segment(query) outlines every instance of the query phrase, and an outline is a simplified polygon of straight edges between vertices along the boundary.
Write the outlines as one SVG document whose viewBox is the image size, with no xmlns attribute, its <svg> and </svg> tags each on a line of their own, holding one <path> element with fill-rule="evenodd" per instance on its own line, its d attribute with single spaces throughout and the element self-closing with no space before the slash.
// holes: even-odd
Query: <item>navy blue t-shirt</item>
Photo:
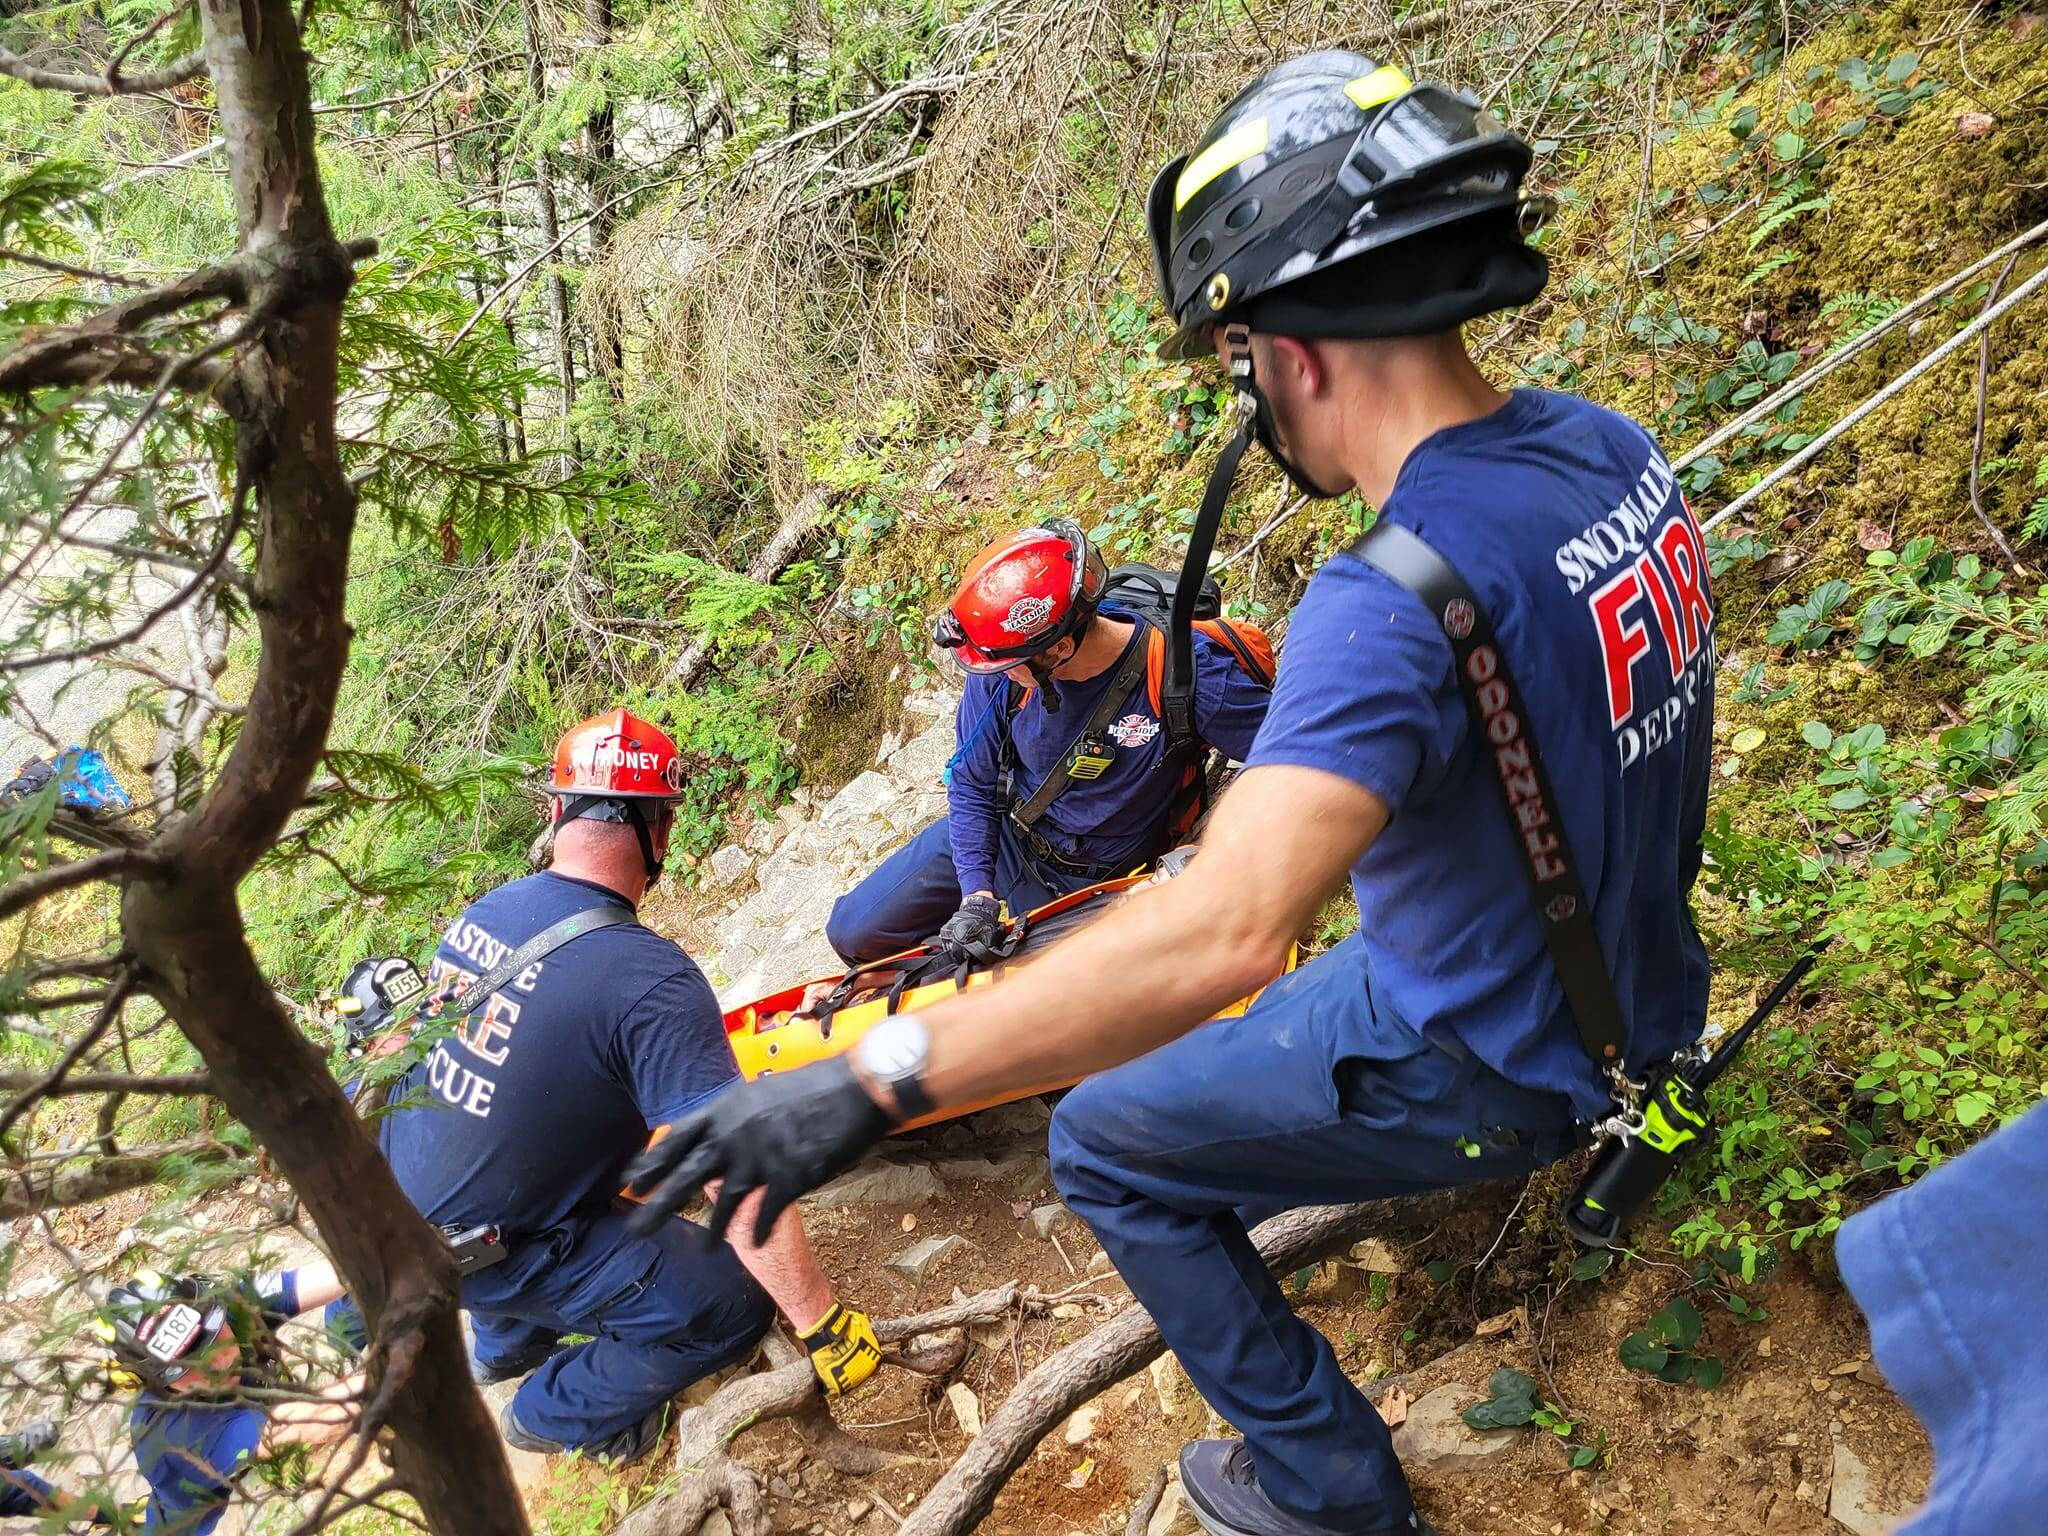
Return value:
<svg viewBox="0 0 2048 1536">
<path fill-rule="evenodd" d="M 151 1490 L 144 1512 L 144 1536 L 209 1536 L 227 1507 L 234 1482 L 260 1450 L 267 1415 L 256 1405 L 236 1401 L 211 1402 L 178 1397 L 160 1397 L 145 1391 L 131 1410 L 129 1429 L 132 1450 L 138 1468 Z"/>
<path fill-rule="evenodd" d="M 1630 1031 L 1628 1061 L 1638 1067 L 1695 1040 L 1704 1024 L 1709 968 L 1687 901 L 1701 858 L 1714 697 L 1713 609 L 1703 542 L 1663 456 L 1639 425 L 1581 399 L 1520 389 L 1494 414 L 1432 434 L 1406 460 L 1381 515 L 1423 537 L 1457 568 L 1489 614 L 1530 714 Z M 1365 786 L 1389 806 L 1393 819 L 1352 873 L 1373 975 L 1392 1009 L 1425 1034 L 1446 1033 L 1518 1084 L 1570 1094 L 1582 1116 L 1604 1114 L 1609 1100 L 1576 1032 L 1533 910 L 1492 767 L 1469 737 L 1448 642 L 1415 596 L 1360 559 L 1340 555 L 1317 572 L 1291 623 L 1272 707 L 1247 764 L 1290 764 L 1324 770 Z"/>
<path fill-rule="evenodd" d="M 738 1077 L 713 992 L 696 965 L 676 944 L 633 921 L 583 934 L 515 977 L 397 1084 L 382 1130 L 382 1144 L 402 1186 L 421 1212 L 437 1225 L 495 1223 L 514 1233 L 551 1229 L 581 1206 L 608 1202 L 623 1184 L 624 1169 L 655 1127 L 672 1122 Z M 438 997 L 452 997 L 534 935 L 616 893 L 551 871 L 514 881 L 482 897 L 449 926 L 427 978 Z"/>
<path fill-rule="evenodd" d="M 1168 769 L 1164 728 L 1141 675 L 1126 711 L 1110 724 L 1103 743 L 1112 762 L 1098 778 L 1070 782 L 1033 826 L 1066 857 L 1087 864 L 1135 864 L 1154 849 L 1178 785 L 1179 769 Z M 1001 717 L 1014 689 L 1005 675 L 969 675 L 957 712 L 955 733 L 962 746 L 951 766 L 948 788 L 950 848 L 962 892 L 994 888 L 1001 805 L 997 791 L 1001 735 Z M 1061 709 L 1049 714 L 1036 692 L 1010 720 L 1010 730 L 1022 770 L 1012 791 L 1020 804 L 1070 755 L 1129 651 L 1128 647 L 1106 669 L 1086 681 L 1056 683 Z M 1196 729 L 1201 739 L 1235 761 L 1245 759 L 1272 697 L 1221 645 L 1197 630 L 1194 640 Z M 1138 622 L 1129 645 L 1147 644 L 1147 629 Z"/>
</svg>

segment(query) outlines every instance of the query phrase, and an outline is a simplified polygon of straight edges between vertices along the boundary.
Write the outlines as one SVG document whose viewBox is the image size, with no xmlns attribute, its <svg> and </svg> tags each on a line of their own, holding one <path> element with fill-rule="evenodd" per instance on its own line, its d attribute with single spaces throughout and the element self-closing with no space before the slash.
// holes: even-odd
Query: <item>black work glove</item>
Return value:
<svg viewBox="0 0 2048 1536">
<path fill-rule="evenodd" d="M 991 895 L 979 893 L 967 897 L 939 931 L 938 942 L 971 959 L 982 960 L 993 958 L 1003 935 L 1002 909 L 999 900 Z"/>
<path fill-rule="evenodd" d="M 723 1235 L 737 1206 L 757 1189 L 765 1191 L 754 1224 L 754 1243 L 765 1243 L 777 1219 L 796 1199 L 848 1168 L 897 1123 L 864 1091 L 846 1057 L 834 1057 L 800 1069 L 734 1085 L 705 1108 L 673 1124 L 667 1136 L 644 1152 L 627 1170 L 628 1187 L 645 1201 L 629 1218 L 629 1230 L 644 1236 L 689 1203 L 707 1182 L 723 1181 L 708 1222 L 708 1233 L 714 1241 Z"/>
</svg>

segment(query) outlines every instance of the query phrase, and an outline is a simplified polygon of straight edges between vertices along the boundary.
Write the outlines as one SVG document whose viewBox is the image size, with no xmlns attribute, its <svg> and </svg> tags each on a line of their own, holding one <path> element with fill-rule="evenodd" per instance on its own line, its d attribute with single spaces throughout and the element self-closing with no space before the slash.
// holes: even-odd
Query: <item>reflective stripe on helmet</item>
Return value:
<svg viewBox="0 0 2048 1536">
<path fill-rule="evenodd" d="M 1180 173 L 1175 188 L 1175 212 L 1181 210 L 1194 195 L 1210 182 L 1254 156 L 1265 151 L 1269 143 L 1268 120 L 1263 115 L 1235 127 L 1188 161 Z"/>
<path fill-rule="evenodd" d="M 1367 110 L 1391 100 L 1413 86 L 1407 74 L 1395 66 L 1383 66 L 1368 74 L 1348 81 L 1343 88 L 1345 93 L 1360 110 Z"/>
</svg>

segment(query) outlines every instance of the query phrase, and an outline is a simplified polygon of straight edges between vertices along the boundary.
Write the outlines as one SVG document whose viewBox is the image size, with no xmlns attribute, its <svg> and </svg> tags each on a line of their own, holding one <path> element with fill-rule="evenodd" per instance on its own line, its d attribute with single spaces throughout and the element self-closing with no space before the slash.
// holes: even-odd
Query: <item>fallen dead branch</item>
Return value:
<svg viewBox="0 0 2048 1536">
<path fill-rule="evenodd" d="M 828 1464 L 858 1476 L 912 1459 L 868 1446 L 831 1424 L 820 1400 L 808 1359 L 779 1337 L 767 1347 L 770 1369 L 729 1382 L 705 1403 L 684 1413 L 679 1422 L 678 1491 L 644 1508 L 619 1528 L 620 1536 L 691 1536 L 713 1508 L 725 1507 L 737 1536 L 766 1536 L 770 1529 L 759 1485 L 749 1470 L 729 1456 L 727 1449 L 741 1431 L 772 1418 L 796 1418 L 798 1430 Z M 1012 1282 L 918 1315 L 874 1321 L 889 1364 L 927 1375 L 947 1375 L 964 1361 L 967 1346 L 964 1333 L 917 1347 L 915 1340 L 1001 1319 L 1014 1310 L 1050 1307 L 1046 1299 Z"/>
<path fill-rule="evenodd" d="M 982 1432 L 904 1520 L 900 1536 L 955 1536 L 973 1530 L 992 1510 L 997 1493 L 1047 1434 L 1067 1419 L 1076 1408 L 1150 1363 L 1166 1347 L 1155 1324 L 1143 1307 L 1133 1306 L 1069 1347 L 1046 1359 L 1011 1392 Z M 1386 1206 L 1378 1202 L 1343 1206 L 1309 1207 L 1280 1215 L 1261 1225 L 1252 1235 L 1262 1257 L 1275 1270 L 1293 1270 L 1343 1249 L 1383 1220 Z"/>
</svg>

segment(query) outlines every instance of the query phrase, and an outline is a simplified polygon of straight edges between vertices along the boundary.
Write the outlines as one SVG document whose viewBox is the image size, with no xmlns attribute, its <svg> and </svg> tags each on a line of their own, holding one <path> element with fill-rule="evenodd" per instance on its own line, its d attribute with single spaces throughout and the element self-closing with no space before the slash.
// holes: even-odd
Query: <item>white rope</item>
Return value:
<svg viewBox="0 0 2048 1536">
<path fill-rule="evenodd" d="M 1710 530 L 1756 501 L 1764 493 L 1806 465 L 1842 435 L 1931 370 L 1955 350 L 1984 331 L 2048 282 L 2048 265 L 2015 289 L 1849 413 L 1703 523 L 1702 532 Z"/>
<path fill-rule="evenodd" d="M 1777 409 L 1786 399 L 1802 393 L 1933 303 L 1993 264 L 2048 235 L 2048 221 L 2043 221 L 1989 254 L 1947 278 L 1794 377 L 1688 451 L 1672 467 L 1681 470 Z"/>
</svg>

